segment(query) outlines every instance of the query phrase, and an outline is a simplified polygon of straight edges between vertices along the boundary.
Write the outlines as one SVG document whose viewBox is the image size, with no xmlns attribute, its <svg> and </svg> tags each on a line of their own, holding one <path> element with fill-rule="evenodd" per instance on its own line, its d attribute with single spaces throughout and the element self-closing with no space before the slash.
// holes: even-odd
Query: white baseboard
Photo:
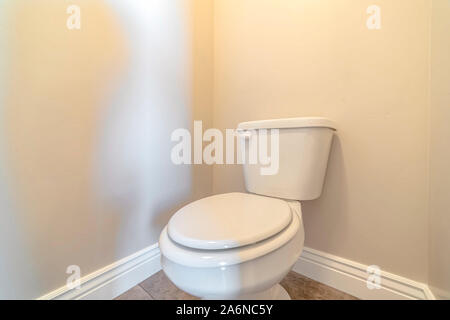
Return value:
<svg viewBox="0 0 450 320">
<path fill-rule="evenodd" d="M 361 299 L 378 300 L 421 299 L 435 299 L 427 285 L 386 272 L 381 271 L 381 289 L 368 290 L 366 281 L 367 277 L 366 271 L 368 266 L 309 248 L 304 248 L 301 256 L 293 268 L 294 271 L 314 280 L 347 293 Z M 80 289 L 71 289 L 63 287 L 39 298 L 44 300 L 55 299 L 59 300 L 100 299 L 108 300 L 116 297 L 128 290 L 160 270 L 160 252 L 157 244 L 151 246 L 82 278 Z"/>
<path fill-rule="evenodd" d="M 111 300 L 138 284 L 160 270 L 161 270 L 160 259 L 160 253 L 158 243 L 103 268 L 82 278 L 80 289 L 70 289 L 66 286 L 60 288 L 37 299 L 40 300 Z"/>
<path fill-rule="evenodd" d="M 307 277 L 352 295 L 358 298 L 368 300 L 434 300 L 434 297 L 427 285 L 406 278 L 382 271 L 381 272 L 381 283 L 379 289 L 368 289 L 366 280 L 368 276 L 367 271 L 368 266 L 316 250 L 304 247 L 301 257 L 295 265 L 293 270 Z"/>
</svg>

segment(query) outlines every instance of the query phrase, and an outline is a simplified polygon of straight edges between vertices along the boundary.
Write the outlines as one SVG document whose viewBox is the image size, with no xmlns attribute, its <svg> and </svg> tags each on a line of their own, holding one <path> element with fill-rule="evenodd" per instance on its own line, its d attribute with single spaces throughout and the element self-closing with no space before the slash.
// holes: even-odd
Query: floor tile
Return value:
<svg viewBox="0 0 450 320">
<path fill-rule="evenodd" d="M 118 297 L 114 300 L 153 300 L 153 299 L 143 288 L 138 285 L 129 290 Z"/>
<path fill-rule="evenodd" d="M 303 276 L 295 272 L 291 271 L 283 280 L 280 284 L 286 289 L 293 300 L 357 300 L 356 298 L 338 290 L 315 281 Z"/>
<path fill-rule="evenodd" d="M 356 298 L 338 290 L 303 276 L 295 272 L 291 271 L 283 280 L 281 284 L 289 294 L 293 300 L 357 300 Z M 166 276 L 162 270 L 138 285 L 116 299 L 121 300 L 140 300 L 145 299 L 166 300 L 193 300 L 197 298 L 186 293 L 177 288 Z"/>
<path fill-rule="evenodd" d="M 193 300 L 198 299 L 182 291 L 175 286 L 166 276 L 162 270 L 151 277 L 142 282 L 140 286 L 156 300 Z"/>
</svg>

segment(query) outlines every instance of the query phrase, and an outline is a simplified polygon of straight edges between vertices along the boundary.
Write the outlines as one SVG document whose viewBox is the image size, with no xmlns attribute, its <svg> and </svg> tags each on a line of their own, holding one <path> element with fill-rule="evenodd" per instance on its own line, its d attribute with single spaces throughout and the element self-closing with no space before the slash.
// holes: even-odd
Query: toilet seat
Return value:
<svg viewBox="0 0 450 320">
<path fill-rule="evenodd" d="M 303 239 L 304 235 L 303 224 L 301 216 L 301 206 L 299 202 L 295 201 L 284 201 L 290 209 L 291 215 L 291 220 L 288 226 L 276 234 L 256 243 L 244 246 L 220 250 L 209 250 L 190 248 L 173 241 L 169 235 L 167 226 L 163 231 L 160 238 L 160 247 L 161 251 L 166 258 L 181 265 L 192 267 L 202 268 L 223 267 L 237 264 L 256 259 L 276 250 L 286 244 L 296 236 Z"/>
<path fill-rule="evenodd" d="M 286 228 L 292 221 L 292 214 L 291 209 L 286 201 L 280 199 L 244 193 L 228 193 L 208 197 L 194 202 L 180 209 L 171 219 L 168 224 L 167 231 L 171 240 L 183 246 L 195 249 L 210 250 L 221 250 L 241 247 L 256 243 L 269 238 Z"/>
</svg>

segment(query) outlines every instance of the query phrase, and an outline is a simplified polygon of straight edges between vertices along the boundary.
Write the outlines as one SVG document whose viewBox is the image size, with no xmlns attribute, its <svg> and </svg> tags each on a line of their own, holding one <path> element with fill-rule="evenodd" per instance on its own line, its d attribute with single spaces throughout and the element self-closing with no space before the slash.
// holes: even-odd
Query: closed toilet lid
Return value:
<svg viewBox="0 0 450 320">
<path fill-rule="evenodd" d="M 216 250 L 235 248 L 255 243 L 266 239 L 280 232 L 290 224 L 292 219 L 292 213 L 288 203 L 284 200 L 250 194 L 238 193 L 230 193 L 210 197 L 196 201 L 180 209 L 170 220 L 167 228 L 169 237 L 178 244 L 195 249 Z"/>
</svg>

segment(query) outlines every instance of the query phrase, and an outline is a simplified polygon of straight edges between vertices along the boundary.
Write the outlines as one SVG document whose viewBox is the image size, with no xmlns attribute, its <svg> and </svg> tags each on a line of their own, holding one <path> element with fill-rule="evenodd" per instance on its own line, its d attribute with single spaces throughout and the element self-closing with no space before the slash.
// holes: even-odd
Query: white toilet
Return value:
<svg viewBox="0 0 450 320">
<path fill-rule="evenodd" d="M 239 193 L 220 194 L 191 203 L 180 210 L 173 216 L 160 236 L 160 246 L 163 271 L 177 287 L 190 294 L 205 299 L 240 299 L 255 300 L 290 299 L 289 294 L 278 284 L 291 269 L 302 252 L 304 239 L 301 205 L 299 201 L 316 199 L 321 196 L 333 136 L 336 129 L 332 121 L 324 118 L 292 118 L 241 123 L 238 129 L 256 133 L 261 129 L 279 129 L 279 170 L 277 175 L 261 175 L 261 165 L 244 165 L 246 189 L 253 194 Z M 248 152 L 250 143 L 245 145 Z M 247 132 L 242 139 L 248 138 Z"/>
</svg>

